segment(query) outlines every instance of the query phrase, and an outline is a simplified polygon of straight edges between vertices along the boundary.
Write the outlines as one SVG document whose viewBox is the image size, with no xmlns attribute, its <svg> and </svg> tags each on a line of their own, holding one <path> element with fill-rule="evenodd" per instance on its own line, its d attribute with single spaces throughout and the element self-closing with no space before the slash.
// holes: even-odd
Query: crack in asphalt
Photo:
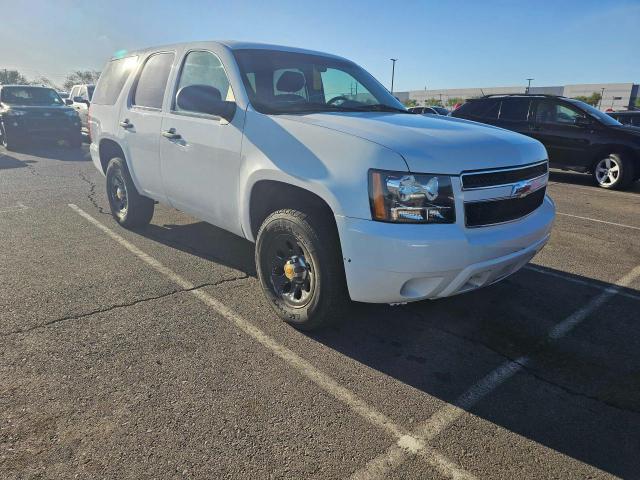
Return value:
<svg viewBox="0 0 640 480">
<path fill-rule="evenodd" d="M 96 188 L 97 187 L 96 183 L 89 179 L 85 175 L 82 171 L 78 171 L 78 174 L 81 179 L 89 185 L 89 192 L 87 198 L 100 214 L 111 216 L 111 212 L 106 212 L 98 203 L 96 196 L 97 195 Z"/>
<path fill-rule="evenodd" d="M 245 274 L 243 275 L 227 279 L 223 279 L 216 282 L 200 284 L 190 288 L 180 289 L 175 289 L 169 292 L 160 295 L 142 298 L 128 303 L 118 304 L 94 310 L 84 313 L 72 315 L 50 320 L 44 323 L 35 325 L 25 329 L 12 331 L 4 333 L 0 333 L 0 337 L 8 337 L 14 335 L 27 333 L 63 322 L 81 319 L 92 316 L 96 314 L 108 312 L 117 309 L 130 307 L 138 304 L 156 300 L 171 296 L 177 294 L 196 290 L 207 287 L 213 287 L 228 283 L 239 281 L 249 278 L 249 276 Z"/>
<path fill-rule="evenodd" d="M 640 409 L 624 407 L 612 402 L 593 395 L 578 391 L 549 379 L 534 370 L 527 364 L 523 363 L 501 351 L 497 350 L 492 346 L 478 339 L 466 336 L 439 326 L 429 323 L 428 327 L 446 334 L 469 342 L 483 347 L 504 359 L 520 366 L 523 372 L 546 384 L 559 389 L 572 396 L 588 399 L 603 404 L 620 411 L 629 413 L 640 414 Z M 537 342 L 536 346 L 528 354 L 522 355 L 532 359 L 536 355 L 544 352 L 547 346 L 551 344 L 551 340 L 545 338 Z M 411 314 L 423 321 L 429 322 L 428 318 L 422 314 L 404 305 L 400 305 L 401 308 Z"/>
</svg>

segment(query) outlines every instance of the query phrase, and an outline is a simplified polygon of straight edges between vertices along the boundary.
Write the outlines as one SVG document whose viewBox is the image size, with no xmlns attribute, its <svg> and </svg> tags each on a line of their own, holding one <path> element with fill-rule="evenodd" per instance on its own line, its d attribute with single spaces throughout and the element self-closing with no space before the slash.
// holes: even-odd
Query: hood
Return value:
<svg viewBox="0 0 640 480">
<path fill-rule="evenodd" d="M 629 125 L 613 125 L 608 127 L 619 132 L 630 134 L 636 136 L 640 135 L 640 127 L 633 126 Z"/>
<path fill-rule="evenodd" d="M 338 131 L 359 137 L 392 149 L 403 157 L 410 171 L 418 173 L 432 173 L 455 174 L 468 170 L 517 166 L 547 159 L 546 151 L 541 143 L 528 137 L 499 128 L 456 118 L 440 116 L 428 116 L 398 113 L 358 112 L 338 113 L 333 112 L 279 116 L 293 121 L 305 123 Z"/>
</svg>

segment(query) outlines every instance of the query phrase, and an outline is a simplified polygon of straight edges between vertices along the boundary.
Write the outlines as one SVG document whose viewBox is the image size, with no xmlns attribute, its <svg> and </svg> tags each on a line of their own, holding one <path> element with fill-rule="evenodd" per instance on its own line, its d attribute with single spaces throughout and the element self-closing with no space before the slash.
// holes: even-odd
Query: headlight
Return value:
<svg viewBox="0 0 640 480">
<path fill-rule="evenodd" d="M 369 170 L 369 192 L 371 211 L 373 220 L 388 222 L 405 223 L 455 223 L 455 209 L 453 191 L 450 177 L 437 175 Z"/>
</svg>

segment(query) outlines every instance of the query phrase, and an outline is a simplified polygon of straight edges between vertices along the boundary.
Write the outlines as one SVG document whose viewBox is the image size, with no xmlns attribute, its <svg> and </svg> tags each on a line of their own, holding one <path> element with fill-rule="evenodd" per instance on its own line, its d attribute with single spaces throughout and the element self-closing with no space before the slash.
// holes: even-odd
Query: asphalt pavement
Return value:
<svg viewBox="0 0 640 480">
<path fill-rule="evenodd" d="M 259 479 L 606 478 L 640 478 L 640 182 L 629 192 L 606 191 L 592 186 L 588 176 L 554 170 L 548 190 L 559 212 L 550 243 L 525 269 L 494 286 L 455 297 L 396 306 L 353 304 L 335 328 L 305 335 L 278 320 L 259 291 L 251 243 L 168 207 L 158 205 L 151 225 L 138 231 L 122 230 L 109 215 L 103 178 L 90 161 L 88 151 L 42 145 L 20 152 L 0 152 L 0 479 L 117 478 Z"/>
</svg>

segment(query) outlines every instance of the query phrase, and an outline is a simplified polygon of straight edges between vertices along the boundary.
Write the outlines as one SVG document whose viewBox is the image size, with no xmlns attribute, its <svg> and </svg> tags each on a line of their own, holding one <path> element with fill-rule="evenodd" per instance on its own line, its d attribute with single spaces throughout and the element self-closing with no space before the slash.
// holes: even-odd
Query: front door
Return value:
<svg viewBox="0 0 640 480">
<path fill-rule="evenodd" d="M 581 124 L 580 119 L 588 119 L 585 113 L 570 105 L 553 99 L 545 99 L 537 102 L 533 123 L 531 125 L 531 136 L 542 142 L 545 146 L 549 155 L 550 163 L 560 166 L 579 168 L 587 168 L 590 162 L 589 149 L 591 141 L 593 127 Z"/>
<path fill-rule="evenodd" d="M 233 119 L 229 122 L 217 116 L 200 113 L 181 108 L 176 103 L 176 97 L 181 88 L 192 85 L 206 85 L 218 89 L 222 100 L 234 101 L 233 92 L 220 59 L 212 52 L 194 49 L 185 55 L 180 74 L 173 89 L 170 109 L 163 117 L 160 144 L 161 170 L 165 191 L 172 206 L 234 233 L 241 234 L 240 219 L 238 211 L 238 184 L 244 111 L 236 110 Z"/>
</svg>

